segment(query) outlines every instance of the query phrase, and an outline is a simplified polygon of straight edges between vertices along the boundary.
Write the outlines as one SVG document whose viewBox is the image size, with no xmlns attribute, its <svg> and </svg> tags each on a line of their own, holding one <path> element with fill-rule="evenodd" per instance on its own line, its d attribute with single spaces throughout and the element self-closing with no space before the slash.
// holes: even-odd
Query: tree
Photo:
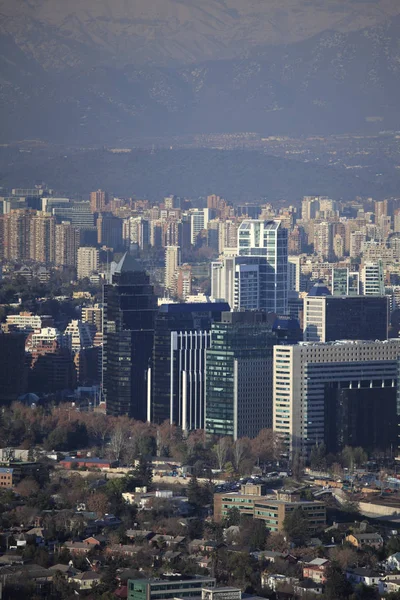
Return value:
<svg viewBox="0 0 400 600">
<path fill-rule="evenodd" d="M 344 570 L 350 567 L 352 567 L 358 564 L 358 556 L 356 551 L 348 546 L 344 545 L 345 546 L 336 546 L 330 550 L 329 554 L 332 561 L 339 566 Z"/>
<path fill-rule="evenodd" d="M 21 480 L 20 482 L 16 487 L 15 491 L 21 496 L 25 498 L 32 496 L 34 496 L 39 492 L 40 488 L 37 482 L 33 478 L 29 477 Z"/>
<path fill-rule="evenodd" d="M 106 494 L 102 492 L 95 492 L 90 495 L 87 501 L 87 505 L 89 510 L 96 513 L 99 518 L 101 518 L 108 513 L 109 507 L 109 500 Z"/>
<path fill-rule="evenodd" d="M 327 600 L 347 600 L 352 592 L 352 587 L 350 583 L 346 578 L 341 568 L 338 564 L 333 562 L 327 569 L 327 579 L 325 587 L 324 598 Z"/>
<path fill-rule="evenodd" d="M 236 507 L 233 507 L 229 508 L 226 515 L 223 520 L 223 526 L 227 528 L 232 526 L 236 526 L 240 524 L 241 517 L 239 509 Z"/>
<path fill-rule="evenodd" d="M 217 464 L 220 471 L 222 470 L 225 464 L 231 444 L 231 440 L 227 436 L 219 439 L 217 443 L 213 447 L 213 453 L 217 461 Z"/>
<path fill-rule="evenodd" d="M 248 455 L 250 447 L 251 441 L 247 438 L 242 438 L 235 441 L 232 448 L 233 463 L 236 471 L 239 473 L 241 472 L 241 467 L 244 460 Z"/>
<path fill-rule="evenodd" d="M 241 541 L 244 546 L 249 546 L 251 550 L 264 550 L 265 548 L 268 536 L 268 530 L 263 520 L 251 518 L 244 516 L 241 521 Z"/>
<path fill-rule="evenodd" d="M 251 442 L 252 452 L 258 463 L 278 459 L 280 454 L 282 451 L 282 442 L 278 435 L 271 429 L 262 429 L 257 436 Z"/>
<path fill-rule="evenodd" d="M 297 508 L 287 514 L 284 520 L 283 525 L 284 530 L 290 539 L 300 545 L 303 545 L 306 540 L 308 536 L 308 530 L 309 526 L 307 516 L 302 508 Z"/>
<path fill-rule="evenodd" d="M 322 471 L 326 469 L 326 448 L 325 444 L 321 443 L 322 444 L 317 444 L 312 447 L 310 455 L 310 465 L 313 470 Z"/>
<path fill-rule="evenodd" d="M 127 433 L 121 426 L 117 426 L 111 435 L 110 439 L 109 448 L 109 453 L 111 458 L 116 461 L 120 461 L 127 447 L 128 442 L 128 438 Z"/>
</svg>

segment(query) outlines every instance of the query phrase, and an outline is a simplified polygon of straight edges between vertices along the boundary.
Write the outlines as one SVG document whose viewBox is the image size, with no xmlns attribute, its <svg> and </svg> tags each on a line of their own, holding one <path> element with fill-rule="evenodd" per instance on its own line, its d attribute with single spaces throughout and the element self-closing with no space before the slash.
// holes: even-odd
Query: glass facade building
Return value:
<svg viewBox="0 0 400 600">
<path fill-rule="evenodd" d="M 232 437 L 236 439 L 244 436 L 255 437 L 262 428 L 271 427 L 272 421 L 272 375 L 273 349 L 276 339 L 265 313 L 249 312 L 245 313 L 224 313 L 222 322 L 213 324 L 211 330 L 211 346 L 206 352 L 206 433 Z"/>
<path fill-rule="evenodd" d="M 150 284 L 148 275 L 141 268 L 138 262 L 126 253 L 118 265 L 112 277 L 112 283 L 104 285 L 104 314 L 103 391 L 107 407 L 107 413 L 114 416 L 127 415 L 138 420 L 146 420 L 147 412 L 147 398 L 148 374 L 152 353 L 154 333 L 154 322 L 157 309 L 157 299 Z"/>
</svg>

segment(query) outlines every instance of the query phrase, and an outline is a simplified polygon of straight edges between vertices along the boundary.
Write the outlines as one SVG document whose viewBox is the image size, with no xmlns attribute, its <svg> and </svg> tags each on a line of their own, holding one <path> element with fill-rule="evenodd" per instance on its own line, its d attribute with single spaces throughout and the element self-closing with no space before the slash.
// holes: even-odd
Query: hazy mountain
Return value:
<svg viewBox="0 0 400 600">
<path fill-rule="evenodd" d="M 91 0 L 0 0 L 0 142 L 34 137 L 59 142 L 94 144 L 131 144 L 142 136 L 201 132 L 259 131 L 266 134 L 285 133 L 336 132 L 365 129 L 373 121 L 382 129 L 400 129 L 399 93 L 400 43 L 398 34 L 400 26 L 400 6 L 397 0 L 245 0 Z"/>
<path fill-rule="evenodd" d="M 172 61 L 188 63 L 220 58 L 231 58 L 260 45 L 290 43 L 303 40 L 329 29 L 341 32 L 347 32 L 371 26 L 400 13 L 399 0 L 97 0 L 0 0 L 0 31 L 11 35 L 23 51 L 48 69 L 82 66 L 104 62 L 116 64 L 167 64 Z"/>
</svg>

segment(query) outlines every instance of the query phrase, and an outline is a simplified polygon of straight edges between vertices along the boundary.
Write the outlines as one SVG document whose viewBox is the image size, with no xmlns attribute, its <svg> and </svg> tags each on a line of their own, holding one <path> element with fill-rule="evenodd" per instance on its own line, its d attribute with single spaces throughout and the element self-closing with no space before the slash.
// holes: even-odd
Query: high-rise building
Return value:
<svg viewBox="0 0 400 600">
<path fill-rule="evenodd" d="M 148 373 L 152 356 L 154 332 L 154 321 L 157 308 L 157 299 L 150 284 L 149 277 L 135 258 L 126 253 L 118 264 L 112 278 L 112 283 L 104 286 L 104 307 L 103 332 L 104 338 L 103 387 L 107 408 L 107 413 L 114 416 L 125 415 L 142 420 L 147 419 L 147 400 L 149 380 Z"/>
<path fill-rule="evenodd" d="M 55 264 L 58 266 L 66 266 L 77 267 L 77 254 L 80 243 L 80 230 L 67 222 L 62 222 L 64 223 L 57 224 L 55 228 Z"/>
<path fill-rule="evenodd" d="M 185 264 L 178 267 L 177 278 L 177 295 L 179 299 L 184 300 L 192 294 L 192 266 L 189 264 Z"/>
<path fill-rule="evenodd" d="M 363 252 L 366 241 L 366 236 L 365 232 L 359 231 L 355 231 L 350 234 L 350 258 L 358 258 Z"/>
<path fill-rule="evenodd" d="M 308 221 L 315 218 L 320 205 L 319 202 L 319 197 L 305 196 L 302 202 L 302 210 L 301 217 L 303 221 Z"/>
<path fill-rule="evenodd" d="M 57 223 L 68 222 L 72 225 L 81 229 L 91 229 L 95 226 L 94 220 L 94 216 L 90 208 L 90 203 L 86 201 L 87 202 L 73 202 L 66 206 L 52 208 L 52 211 L 56 219 Z"/>
<path fill-rule="evenodd" d="M 91 274 L 98 271 L 99 267 L 99 250 L 94 247 L 79 247 L 77 254 L 77 275 L 78 279 L 89 278 Z"/>
<path fill-rule="evenodd" d="M 108 193 L 101 190 L 98 190 L 90 193 L 90 208 L 92 213 L 100 213 L 104 211 L 109 203 L 109 198 Z"/>
<path fill-rule="evenodd" d="M 178 268 L 181 262 L 180 250 L 180 246 L 167 246 L 165 252 L 165 270 L 164 285 L 166 293 L 175 296 L 177 293 L 177 280 Z"/>
<path fill-rule="evenodd" d="M 211 342 L 211 324 L 221 319 L 222 312 L 230 309 L 226 303 L 190 303 L 186 304 L 163 304 L 156 315 L 152 367 L 152 382 L 148 408 L 148 420 L 159 424 L 167 420 L 181 427 L 184 431 L 204 428 L 205 397 L 205 353 Z"/>
<path fill-rule="evenodd" d="M 123 247 L 122 232 L 122 220 L 110 213 L 101 213 L 97 219 L 96 223 L 97 229 L 97 244 L 111 248 L 115 251 L 117 251 Z"/>
<path fill-rule="evenodd" d="M 232 309 L 262 310 L 286 315 L 287 310 L 288 284 L 288 245 L 287 230 L 283 228 L 280 221 L 266 221 L 246 220 L 241 223 L 238 232 L 237 256 L 226 257 L 220 261 L 212 264 L 211 285 L 211 294 L 213 299 L 222 299 L 229 303 Z"/>
<path fill-rule="evenodd" d="M 4 258 L 11 260 L 30 260 L 31 256 L 32 228 L 32 220 L 36 211 L 28 210 L 11 210 L 9 214 L 4 215 Z"/>
<path fill-rule="evenodd" d="M 45 264 L 51 264 L 55 262 L 55 218 L 51 215 L 46 213 L 38 212 L 32 217 L 31 224 L 31 233 L 30 256 L 31 260 Z"/>
<path fill-rule="evenodd" d="M 333 227 L 332 223 L 324 221 L 316 225 L 314 231 L 314 251 L 323 259 L 331 260 L 333 251 Z"/>
<path fill-rule="evenodd" d="M 352 272 L 347 268 L 333 268 L 332 271 L 332 284 L 331 282 L 332 295 L 337 296 L 352 296 L 359 295 L 360 291 L 359 272 Z"/>
<path fill-rule="evenodd" d="M 386 340 L 388 333 L 389 311 L 388 297 L 368 296 L 323 296 L 319 297 L 307 296 L 304 300 L 304 341 L 315 342 L 329 342 L 337 340 Z"/>
<path fill-rule="evenodd" d="M 266 313 L 254 312 L 230 312 L 222 314 L 222 322 L 212 324 L 211 335 L 211 346 L 206 352 L 206 403 L 205 424 L 206 432 L 211 434 L 231 436 L 235 439 L 242 437 L 256 437 L 260 430 L 272 426 L 272 352 L 276 339 L 268 322 Z"/>
<path fill-rule="evenodd" d="M 203 209 L 195 209 L 190 213 L 191 217 L 191 243 L 194 247 L 196 245 L 200 232 L 207 229 L 207 225 L 210 218 L 210 209 L 207 208 Z"/>
<path fill-rule="evenodd" d="M 99 304 L 95 304 L 94 306 L 84 307 L 82 309 L 82 321 L 89 324 L 90 326 L 94 327 L 96 331 L 102 333 L 103 329 L 103 307 Z"/>
<path fill-rule="evenodd" d="M 398 368 L 398 361 L 400 354 L 400 339 L 386 341 L 343 341 L 323 343 L 304 342 L 297 345 L 287 346 L 274 346 L 274 391 L 273 428 L 280 435 L 290 451 L 298 450 L 308 453 L 313 445 L 326 441 L 325 423 L 326 403 L 329 399 L 328 388 L 333 385 L 343 389 L 358 389 L 361 395 L 365 389 L 369 395 L 372 388 L 378 397 L 382 388 L 397 388 Z M 381 436 L 387 436 L 384 426 L 381 431 Z M 339 423 L 335 425 L 339 428 L 344 424 Z"/>
<path fill-rule="evenodd" d="M 19 396 L 25 392 L 26 381 L 25 360 L 25 342 L 26 336 L 22 333 L 3 333 L 0 329 L 0 406 L 8 405 L 12 402 L 17 400 Z"/>
<path fill-rule="evenodd" d="M 371 295 L 380 296 L 384 295 L 385 291 L 384 280 L 384 276 L 383 265 L 381 259 L 377 263 L 365 263 L 362 268 L 361 273 L 361 279 L 363 291 L 363 294 L 367 296 Z"/>
</svg>

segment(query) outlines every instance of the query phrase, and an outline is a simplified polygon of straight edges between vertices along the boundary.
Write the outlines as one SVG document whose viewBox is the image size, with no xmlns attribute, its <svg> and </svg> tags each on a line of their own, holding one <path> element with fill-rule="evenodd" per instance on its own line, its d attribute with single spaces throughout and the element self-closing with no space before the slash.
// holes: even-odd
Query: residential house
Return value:
<svg viewBox="0 0 400 600">
<path fill-rule="evenodd" d="M 385 562 L 386 562 L 387 567 L 391 570 L 400 570 L 400 552 L 398 552 L 388 557 Z"/>
<path fill-rule="evenodd" d="M 73 576 L 69 578 L 69 581 L 78 585 L 80 590 L 89 590 L 95 587 L 100 583 L 101 579 L 100 574 L 93 571 L 88 571 Z"/>
<path fill-rule="evenodd" d="M 316 558 L 311 561 L 303 565 L 303 576 L 305 579 L 309 579 L 319 584 L 324 584 L 326 581 L 326 571 L 330 564 L 329 560 L 322 558 Z"/>
<path fill-rule="evenodd" d="M 305 579 L 294 585 L 294 591 L 296 595 L 302 596 L 310 594 L 322 594 L 323 590 L 323 583 L 318 583 L 310 579 Z"/>
<path fill-rule="evenodd" d="M 295 582 L 298 582 L 298 580 L 292 577 L 280 574 L 271 574 L 266 572 L 261 574 L 261 583 L 262 587 L 270 587 L 273 591 L 277 591 L 278 587 L 283 584 L 287 584 L 291 585 Z"/>
<path fill-rule="evenodd" d="M 362 583 L 368 586 L 378 585 L 380 580 L 382 576 L 379 572 L 369 569 L 365 568 L 357 568 L 355 569 L 348 569 L 346 572 L 346 576 L 354 585 Z"/>
<path fill-rule="evenodd" d="M 64 543 L 64 547 L 73 555 L 74 554 L 86 554 L 90 551 L 91 547 L 90 545 L 83 542 L 73 541 L 68 541 Z"/>
<path fill-rule="evenodd" d="M 383 547 L 383 537 L 378 533 L 375 532 L 371 533 L 352 533 L 345 537 L 345 541 L 349 543 L 358 549 L 362 549 L 366 547 L 370 547 L 374 548 L 378 550 Z"/>
</svg>

